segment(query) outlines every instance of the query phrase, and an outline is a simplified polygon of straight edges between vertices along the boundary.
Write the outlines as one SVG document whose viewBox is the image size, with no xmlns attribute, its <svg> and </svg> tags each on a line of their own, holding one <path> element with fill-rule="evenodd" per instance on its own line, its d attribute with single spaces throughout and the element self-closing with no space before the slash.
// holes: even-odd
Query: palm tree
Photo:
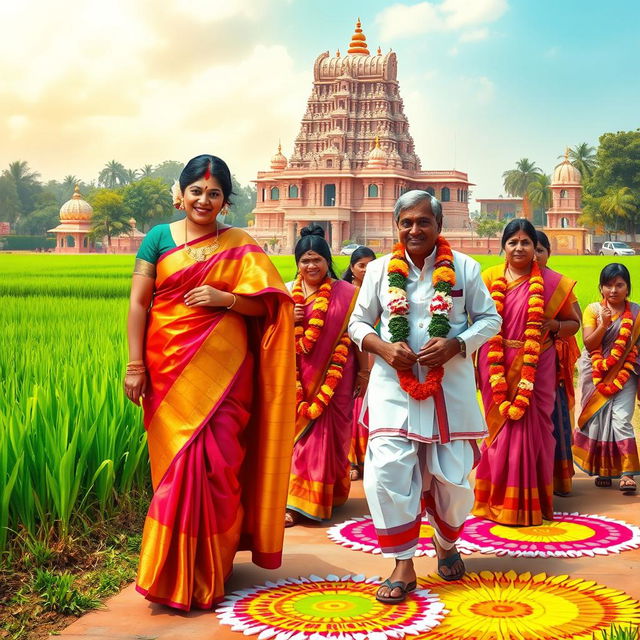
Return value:
<svg viewBox="0 0 640 640">
<path fill-rule="evenodd" d="M 145 164 L 140 170 L 139 168 L 138 174 L 140 178 L 144 178 L 153 177 L 153 166 L 150 164 Z"/>
<path fill-rule="evenodd" d="M 35 198 L 41 187 L 39 180 L 40 174 L 30 169 L 26 161 L 15 161 L 9 164 L 9 168 L 4 173 L 12 178 L 15 184 L 17 193 L 20 203 L 21 214 L 26 214 L 31 212 L 35 207 Z"/>
<path fill-rule="evenodd" d="M 138 178 L 138 171 L 134 169 L 125 169 L 123 173 L 123 184 L 129 184 L 136 181 Z"/>
<path fill-rule="evenodd" d="M 530 219 L 531 215 L 527 193 L 529 186 L 543 172 L 535 164 L 526 158 L 522 158 L 516 164 L 516 169 L 507 170 L 503 174 L 503 180 L 504 188 L 508 195 L 523 198 L 523 214 L 525 218 Z"/>
<path fill-rule="evenodd" d="M 80 184 L 80 179 L 73 175 L 66 175 L 62 182 L 62 186 L 65 192 L 71 192 L 74 190 L 75 186 Z"/>
<path fill-rule="evenodd" d="M 633 193 L 627 186 L 620 188 L 610 188 L 600 200 L 600 208 L 604 215 L 606 220 L 618 220 L 618 227 L 620 219 L 627 221 L 627 229 L 633 236 L 635 241 L 634 215 L 637 211 L 637 207 Z"/>
<path fill-rule="evenodd" d="M 113 189 L 126 183 L 126 170 L 122 163 L 113 160 L 108 162 L 100 173 L 98 179 L 99 184 L 109 189 Z"/>
<path fill-rule="evenodd" d="M 583 182 L 589 179 L 596 167 L 597 163 L 595 151 L 595 148 L 584 142 L 577 145 L 573 148 L 568 148 L 568 156 L 571 162 L 571 164 L 579 170 L 582 176 Z M 564 158 L 562 154 L 559 158 Z"/>
<path fill-rule="evenodd" d="M 540 174 L 530 183 L 527 192 L 527 197 L 530 203 L 535 207 L 541 208 L 543 212 L 543 217 L 542 221 L 544 225 L 546 221 L 546 211 L 551 207 L 552 201 L 552 193 L 550 188 L 551 182 L 550 176 L 545 174 Z"/>
</svg>

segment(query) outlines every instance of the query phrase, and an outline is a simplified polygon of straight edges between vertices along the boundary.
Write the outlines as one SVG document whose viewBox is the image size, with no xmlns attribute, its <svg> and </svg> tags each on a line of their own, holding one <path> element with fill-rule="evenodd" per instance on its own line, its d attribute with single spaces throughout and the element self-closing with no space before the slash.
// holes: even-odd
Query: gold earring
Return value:
<svg viewBox="0 0 640 640">
<path fill-rule="evenodd" d="M 219 215 L 226 216 L 229 212 L 229 208 L 228 204 L 225 204 L 222 208 L 219 213 Z"/>
</svg>

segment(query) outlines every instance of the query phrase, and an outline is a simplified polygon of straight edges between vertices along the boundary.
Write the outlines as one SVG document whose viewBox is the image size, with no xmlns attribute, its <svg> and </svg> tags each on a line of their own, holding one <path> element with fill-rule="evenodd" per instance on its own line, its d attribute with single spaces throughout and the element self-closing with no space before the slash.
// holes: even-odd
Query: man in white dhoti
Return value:
<svg viewBox="0 0 640 640">
<path fill-rule="evenodd" d="M 466 572 L 455 545 L 473 503 L 473 492 L 467 479 L 478 458 L 476 440 L 488 434 L 477 400 L 474 370 L 471 354 L 500 330 L 501 319 L 481 278 L 479 264 L 466 255 L 452 251 L 441 233 L 442 209 L 440 202 L 426 191 L 408 191 L 399 198 L 393 211 L 400 241 L 392 253 L 369 263 L 349 327 L 349 334 L 358 347 L 375 355 L 363 411 L 369 409 L 369 443 L 365 462 L 364 483 L 365 492 L 383 555 L 395 559 L 395 569 L 377 592 L 377 599 L 387 603 L 401 602 L 417 586 L 413 558 L 418 543 L 422 516 L 426 512 L 435 533 L 433 540 L 438 560 L 438 573 L 446 580 L 459 580 Z M 373 329 L 380 318 L 380 337 Z"/>
</svg>

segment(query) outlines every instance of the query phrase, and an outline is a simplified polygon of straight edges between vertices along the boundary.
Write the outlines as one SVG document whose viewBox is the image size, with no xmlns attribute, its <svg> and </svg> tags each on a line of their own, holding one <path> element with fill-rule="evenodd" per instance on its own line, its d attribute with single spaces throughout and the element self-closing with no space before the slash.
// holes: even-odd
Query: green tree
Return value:
<svg viewBox="0 0 640 640">
<path fill-rule="evenodd" d="M 123 203 L 136 220 L 140 229 L 144 231 L 150 223 L 170 219 L 174 211 L 170 191 L 165 182 L 158 178 L 143 178 L 126 186 L 122 189 Z"/>
<path fill-rule="evenodd" d="M 26 161 L 16 161 L 9 164 L 9 169 L 3 173 L 10 176 L 14 181 L 20 205 L 20 215 L 27 214 L 35 208 L 36 204 L 36 198 L 42 187 L 39 181 L 40 174 L 30 169 Z"/>
<path fill-rule="evenodd" d="M 608 224 L 617 230 L 623 229 L 632 234 L 638 233 L 640 229 L 640 129 L 633 131 L 625 131 L 614 133 L 605 133 L 600 137 L 596 157 L 596 167 L 591 176 L 584 184 L 584 198 L 586 214 L 586 218 L 597 216 L 594 208 L 602 205 L 604 199 L 604 208 L 610 210 L 611 196 L 613 192 L 628 188 L 632 196 L 635 208 L 632 212 L 630 205 L 625 205 L 627 215 L 610 218 Z M 608 217 L 602 210 L 601 216 Z"/>
<path fill-rule="evenodd" d="M 616 220 L 618 227 L 626 226 L 623 221 L 634 220 L 638 207 L 635 196 L 627 186 L 622 188 L 612 188 L 600 199 L 600 209 L 604 213 L 605 219 Z M 633 234 L 635 242 L 635 229 L 632 225 L 629 232 Z"/>
<path fill-rule="evenodd" d="M 176 161 L 164 161 L 155 167 L 152 173 L 152 177 L 162 179 L 170 188 L 174 182 L 178 179 L 181 172 L 184 167 L 184 164 Z"/>
<path fill-rule="evenodd" d="M 256 188 L 252 185 L 241 185 L 234 174 L 232 181 L 234 194 L 231 198 L 233 203 L 230 208 L 230 212 L 227 218 L 228 223 L 238 227 L 246 227 L 251 213 L 255 207 L 256 203 Z"/>
<path fill-rule="evenodd" d="M 552 199 L 552 193 L 550 188 L 551 182 L 550 176 L 543 174 L 539 174 L 529 185 L 527 191 L 527 198 L 533 207 L 542 209 L 542 224 L 544 224 L 546 220 L 546 211 L 551 207 Z"/>
<path fill-rule="evenodd" d="M 582 176 L 583 182 L 589 179 L 596 167 L 596 161 L 595 148 L 584 142 L 568 149 L 568 156 L 571 162 L 571 164 L 579 170 Z M 562 154 L 559 158 L 564 158 Z"/>
<path fill-rule="evenodd" d="M 476 216 L 472 223 L 475 227 L 476 232 L 479 237 L 487 237 L 487 250 L 490 246 L 490 238 L 494 237 L 502 231 L 504 225 L 502 221 L 498 220 L 498 216 L 497 212 L 490 213 L 484 212 Z"/>
<path fill-rule="evenodd" d="M 110 189 L 100 189 L 92 197 L 91 202 L 93 209 L 93 214 L 91 224 L 91 237 L 95 240 L 100 240 L 106 236 L 109 250 L 111 249 L 111 240 L 113 236 L 131 232 L 131 227 L 129 220 L 131 217 L 131 213 L 126 206 L 122 195 Z"/>
<path fill-rule="evenodd" d="M 528 198 L 528 190 L 529 186 L 543 172 L 534 163 L 525 158 L 521 158 L 516 164 L 516 168 L 503 172 L 503 180 L 504 188 L 507 194 L 513 197 L 523 197 L 523 214 L 527 219 L 531 218 L 531 213 Z"/>
<path fill-rule="evenodd" d="M 114 189 L 127 183 L 126 172 L 127 171 L 122 163 L 112 160 L 106 164 L 100 173 L 98 179 L 98 183 L 102 186 L 108 189 Z"/>
<path fill-rule="evenodd" d="M 139 177 L 138 170 L 134 169 L 125 169 L 123 173 L 123 184 L 130 184 L 136 181 Z"/>
<path fill-rule="evenodd" d="M 60 208 L 55 202 L 49 204 L 45 204 L 31 212 L 27 215 L 22 217 L 16 225 L 16 232 L 21 235 L 33 235 L 40 236 L 45 235 L 48 230 L 55 227 L 59 222 L 59 214 Z"/>
<path fill-rule="evenodd" d="M 153 166 L 150 164 L 145 164 L 142 168 L 138 170 L 138 174 L 140 178 L 148 178 L 153 177 Z"/>
<path fill-rule="evenodd" d="M 0 178 L 0 221 L 13 223 L 19 218 L 21 209 L 20 200 L 17 191 L 15 181 L 6 171 Z"/>
<path fill-rule="evenodd" d="M 69 174 L 64 177 L 61 186 L 70 194 L 72 194 L 76 185 L 80 186 L 81 180 L 74 175 Z"/>
</svg>

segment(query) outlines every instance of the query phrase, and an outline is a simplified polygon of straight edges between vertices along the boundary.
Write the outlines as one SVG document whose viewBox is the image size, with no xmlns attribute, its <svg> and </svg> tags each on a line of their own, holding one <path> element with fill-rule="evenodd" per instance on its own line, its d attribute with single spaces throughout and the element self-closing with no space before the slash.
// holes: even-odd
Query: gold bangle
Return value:
<svg viewBox="0 0 640 640">
<path fill-rule="evenodd" d="M 237 296 L 233 293 L 230 294 L 234 297 L 232 298 L 234 298 L 232 303 L 228 306 L 226 308 L 227 310 L 231 310 L 233 308 L 237 301 Z"/>
<path fill-rule="evenodd" d="M 131 361 L 127 363 L 127 366 L 132 365 L 144 365 L 144 361 L 142 360 L 138 360 L 134 361 Z"/>
</svg>

